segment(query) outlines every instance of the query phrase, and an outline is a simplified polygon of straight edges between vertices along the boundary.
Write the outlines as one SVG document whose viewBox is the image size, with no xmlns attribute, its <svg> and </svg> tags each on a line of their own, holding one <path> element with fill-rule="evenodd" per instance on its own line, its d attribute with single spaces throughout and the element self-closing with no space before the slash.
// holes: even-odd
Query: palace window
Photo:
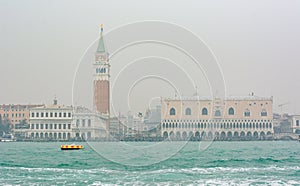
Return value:
<svg viewBox="0 0 300 186">
<path fill-rule="evenodd" d="M 82 127 L 85 127 L 85 119 L 82 119 Z"/>
<path fill-rule="evenodd" d="M 261 113 L 261 116 L 267 116 L 267 112 L 264 108 Z"/>
<path fill-rule="evenodd" d="M 207 108 L 203 108 L 202 111 L 202 115 L 207 115 L 208 113 L 208 112 Z"/>
<path fill-rule="evenodd" d="M 42 111 L 41 113 L 41 117 L 44 117 L 44 113 Z"/>
<path fill-rule="evenodd" d="M 234 110 L 231 106 L 231 108 L 229 108 L 228 113 L 228 115 L 234 115 Z"/>
<path fill-rule="evenodd" d="M 221 113 L 220 110 L 216 110 L 215 112 L 215 116 L 219 117 L 220 115 L 221 117 Z"/>
<path fill-rule="evenodd" d="M 175 113 L 176 113 L 174 108 L 171 108 L 170 111 L 170 115 L 175 115 Z"/>
<path fill-rule="evenodd" d="M 66 113 L 63 113 L 63 117 L 66 117 Z"/>
<path fill-rule="evenodd" d="M 71 113 L 69 111 L 68 116 L 69 117 L 71 117 Z"/>
<path fill-rule="evenodd" d="M 246 117 L 250 117 L 250 112 L 248 108 L 244 113 L 245 118 Z"/>
<path fill-rule="evenodd" d="M 296 120 L 296 126 L 299 126 L 299 120 Z"/>
<path fill-rule="evenodd" d="M 34 117 L 34 112 L 32 112 L 31 115 L 31 117 Z"/>
<path fill-rule="evenodd" d="M 50 116 L 51 117 L 53 117 L 53 113 L 51 111 Z"/>
<path fill-rule="evenodd" d="M 191 109 L 190 108 L 186 108 L 185 113 L 185 115 L 191 115 Z"/>
<path fill-rule="evenodd" d="M 88 127 L 91 127 L 91 121 L 92 120 L 88 119 Z"/>
<path fill-rule="evenodd" d="M 87 134 L 87 138 L 90 139 L 91 137 L 91 132 L 88 132 Z"/>
<path fill-rule="evenodd" d="M 48 117 L 48 112 L 46 112 L 45 115 L 45 117 Z"/>
<path fill-rule="evenodd" d="M 34 124 L 31 124 L 31 129 L 34 129 Z"/>
</svg>

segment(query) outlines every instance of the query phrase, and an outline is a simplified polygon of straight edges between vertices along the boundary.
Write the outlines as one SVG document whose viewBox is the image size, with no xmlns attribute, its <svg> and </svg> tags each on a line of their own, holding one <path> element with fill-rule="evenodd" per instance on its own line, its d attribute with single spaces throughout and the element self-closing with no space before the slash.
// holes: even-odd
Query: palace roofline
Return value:
<svg viewBox="0 0 300 186">
<path fill-rule="evenodd" d="M 224 99 L 218 97 L 214 98 L 214 100 L 219 99 L 226 101 L 246 101 L 244 100 L 253 101 L 273 101 L 273 96 L 268 97 L 252 96 L 229 96 Z M 165 101 L 212 101 L 213 99 L 213 98 L 205 96 L 180 96 L 182 97 L 172 98 L 166 98 L 162 97 L 161 99 Z"/>
<path fill-rule="evenodd" d="M 43 105 L 45 106 L 31 108 L 31 110 L 42 109 L 72 109 L 73 107 L 72 106 L 58 105 Z"/>
</svg>

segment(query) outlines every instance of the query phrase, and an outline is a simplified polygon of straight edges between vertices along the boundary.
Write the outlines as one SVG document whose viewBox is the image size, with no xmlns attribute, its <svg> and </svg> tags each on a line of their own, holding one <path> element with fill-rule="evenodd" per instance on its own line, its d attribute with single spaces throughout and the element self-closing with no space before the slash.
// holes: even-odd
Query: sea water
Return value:
<svg viewBox="0 0 300 186">
<path fill-rule="evenodd" d="M 0 185 L 244 185 L 300 185 L 300 143 L 296 141 L 264 141 L 232 142 L 222 142 L 218 141 L 212 143 L 205 149 L 199 150 L 199 142 L 187 142 L 178 152 L 173 155 L 153 164 L 142 166 L 134 166 L 134 159 L 127 161 L 133 161 L 132 164 L 126 165 L 111 161 L 108 156 L 104 158 L 100 153 L 95 151 L 86 143 L 79 143 L 85 146 L 85 150 L 71 151 L 61 151 L 59 147 L 64 143 L 28 142 L 16 142 L 0 143 Z M 104 145 L 111 147 L 117 146 L 117 142 L 104 142 Z M 146 146 L 153 143 L 147 142 L 130 142 L 142 146 Z M 147 154 L 143 156 L 146 162 L 147 158 Z M 117 147 L 114 151 L 118 152 Z"/>
</svg>

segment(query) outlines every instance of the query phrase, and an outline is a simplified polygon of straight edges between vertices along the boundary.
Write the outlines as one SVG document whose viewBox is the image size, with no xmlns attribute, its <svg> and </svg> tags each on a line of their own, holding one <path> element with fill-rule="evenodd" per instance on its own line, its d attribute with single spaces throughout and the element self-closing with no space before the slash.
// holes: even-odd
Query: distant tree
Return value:
<svg viewBox="0 0 300 186">
<path fill-rule="evenodd" d="M 0 113 L 0 136 L 3 136 L 3 132 L 2 127 L 3 129 L 2 122 L 3 124 L 2 119 L 2 115 Z"/>
<path fill-rule="evenodd" d="M 2 116 L 1 119 L 0 131 L 7 133 L 10 132 L 10 121 L 7 119 L 2 120 Z"/>
</svg>

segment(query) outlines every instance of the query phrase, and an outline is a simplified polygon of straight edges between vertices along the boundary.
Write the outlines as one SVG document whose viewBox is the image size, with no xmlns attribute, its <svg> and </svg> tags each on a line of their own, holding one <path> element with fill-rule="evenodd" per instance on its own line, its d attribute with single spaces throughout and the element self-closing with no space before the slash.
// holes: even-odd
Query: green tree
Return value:
<svg viewBox="0 0 300 186">
<path fill-rule="evenodd" d="M 0 120 L 1 118 L 0 129 L 1 133 L 5 132 L 6 133 L 10 132 L 10 122 L 7 118 L 3 120 L 2 117 L 1 115 L 1 117 Z"/>
</svg>

